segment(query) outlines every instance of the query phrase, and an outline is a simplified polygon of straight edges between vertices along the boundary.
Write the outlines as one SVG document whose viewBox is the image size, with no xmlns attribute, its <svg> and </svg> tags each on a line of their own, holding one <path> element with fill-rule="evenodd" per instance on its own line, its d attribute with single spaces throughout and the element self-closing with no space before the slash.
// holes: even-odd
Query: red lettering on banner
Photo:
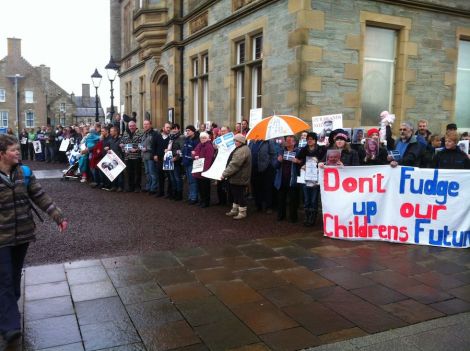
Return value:
<svg viewBox="0 0 470 351">
<path fill-rule="evenodd" d="M 385 193 L 386 191 L 382 186 L 382 181 L 385 177 L 380 173 L 376 174 L 371 177 L 357 177 L 359 178 L 350 177 L 344 178 L 340 183 L 339 171 L 335 168 L 324 168 L 324 179 L 323 183 L 325 191 L 336 191 L 342 187 L 343 190 L 349 193 L 357 191 L 360 193 L 371 193 L 376 192 L 381 193 Z"/>
<path fill-rule="evenodd" d="M 417 218 L 437 220 L 438 211 L 447 209 L 446 205 L 437 205 L 429 204 L 424 206 L 427 206 L 426 212 L 422 213 L 420 210 L 422 209 L 420 204 L 413 204 L 406 202 L 401 205 L 400 210 L 400 215 L 405 218 L 409 218 L 414 216 Z"/>
</svg>

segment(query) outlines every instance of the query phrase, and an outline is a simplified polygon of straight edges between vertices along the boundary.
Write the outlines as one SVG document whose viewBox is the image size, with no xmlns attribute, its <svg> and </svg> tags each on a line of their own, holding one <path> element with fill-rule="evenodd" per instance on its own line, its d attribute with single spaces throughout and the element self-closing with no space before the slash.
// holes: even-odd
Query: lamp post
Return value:
<svg viewBox="0 0 470 351">
<path fill-rule="evenodd" d="M 13 75 L 15 76 L 7 76 L 12 80 L 14 80 L 15 92 L 15 100 L 16 116 L 17 128 L 17 132 L 18 138 L 20 133 L 20 129 L 19 120 L 20 120 L 19 115 L 19 100 L 18 81 L 20 79 L 25 77 L 18 74 Z"/>
<path fill-rule="evenodd" d="M 113 88 L 113 83 L 115 79 L 119 69 L 119 65 L 115 62 L 112 56 L 111 57 L 109 62 L 105 67 L 108 78 L 109 79 L 111 88 L 110 87 L 111 97 L 111 111 L 110 109 L 111 116 L 111 120 L 114 116 L 114 104 L 113 99 L 114 101 Z"/>
<path fill-rule="evenodd" d="M 91 76 L 92 82 L 96 92 L 95 99 L 95 122 L 99 122 L 99 112 L 98 93 L 98 89 L 100 85 L 102 77 L 97 70 L 97 68 L 95 68 L 95 70 L 93 74 Z M 112 102 L 112 97 L 111 100 Z"/>
</svg>

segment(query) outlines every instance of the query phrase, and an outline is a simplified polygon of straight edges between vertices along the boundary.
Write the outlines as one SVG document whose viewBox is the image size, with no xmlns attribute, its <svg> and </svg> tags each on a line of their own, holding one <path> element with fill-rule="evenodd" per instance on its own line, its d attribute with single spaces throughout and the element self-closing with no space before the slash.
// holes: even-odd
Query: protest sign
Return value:
<svg viewBox="0 0 470 351">
<path fill-rule="evenodd" d="M 228 133 L 219 137 L 214 140 L 214 144 L 218 150 L 217 155 L 214 161 L 209 169 L 205 172 L 201 173 L 201 175 L 207 178 L 218 180 L 221 180 L 222 174 L 226 167 L 228 159 L 231 153 L 235 148 L 234 137 L 234 133 Z"/>
<path fill-rule="evenodd" d="M 469 154 L 469 140 L 461 140 L 457 145 L 464 153 Z"/>
<path fill-rule="evenodd" d="M 102 160 L 97 164 L 98 168 L 102 171 L 111 182 L 127 167 L 122 160 L 111 150 L 102 158 Z"/>
<path fill-rule="evenodd" d="M 316 116 L 312 117 L 312 131 L 318 134 L 318 144 L 323 145 L 328 142 L 328 138 L 331 132 L 335 129 L 343 128 L 343 118 L 342 114 L 335 114 L 331 115 Z"/>
<path fill-rule="evenodd" d="M 66 152 L 70 143 L 70 139 L 63 139 L 60 145 L 59 150 L 59 151 L 64 152 Z"/>
<path fill-rule="evenodd" d="M 26 137 L 22 137 L 20 141 L 20 142 L 22 145 L 26 145 L 27 143 L 27 138 Z"/>
<path fill-rule="evenodd" d="M 199 159 L 195 159 L 193 162 L 192 172 L 190 173 L 198 173 L 203 171 L 205 158 L 197 158 Z"/>
<path fill-rule="evenodd" d="M 42 148 L 41 143 L 40 141 L 33 141 L 33 145 L 35 153 L 38 154 L 42 152 Z"/>
<path fill-rule="evenodd" d="M 249 126 L 250 130 L 252 128 L 258 123 L 262 120 L 262 108 L 258 108 L 256 109 L 250 109 L 250 113 Z"/>
<path fill-rule="evenodd" d="M 409 167 L 369 166 L 360 167 L 328 167 L 320 171 L 320 181 L 323 212 L 324 235 L 331 238 L 355 240 L 373 240 L 444 247 L 461 248 L 470 247 L 470 203 L 466 200 L 470 199 L 470 171 L 465 170 L 424 169 Z"/>
<path fill-rule="evenodd" d="M 318 160 L 314 157 L 306 157 L 305 170 L 305 180 L 313 182 L 318 182 L 318 167 L 317 169 Z"/>
<path fill-rule="evenodd" d="M 165 152 L 163 159 L 163 164 L 162 168 L 167 171 L 170 170 L 174 170 L 174 164 L 173 155 L 171 150 L 169 150 Z"/>
</svg>

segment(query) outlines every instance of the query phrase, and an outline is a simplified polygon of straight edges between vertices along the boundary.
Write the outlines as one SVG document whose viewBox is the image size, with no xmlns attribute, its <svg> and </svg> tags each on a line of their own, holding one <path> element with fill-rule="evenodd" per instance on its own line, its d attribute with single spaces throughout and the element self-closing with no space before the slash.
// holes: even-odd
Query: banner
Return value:
<svg viewBox="0 0 470 351">
<path fill-rule="evenodd" d="M 321 196 L 323 209 L 324 235 L 330 238 L 356 240 L 373 240 L 457 248 L 466 248 L 470 246 L 470 170 L 450 170 L 424 169 L 409 167 L 370 166 L 360 167 L 325 167 L 320 173 Z"/>
<path fill-rule="evenodd" d="M 220 180 L 223 173 L 226 167 L 228 159 L 231 153 L 235 148 L 234 137 L 234 133 L 228 133 L 215 139 L 213 143 L 217 150 L 217 155 L 214 161 L 209 169 L 205 172 L 201 173 L 201 175 L 207 178 L 218 180 Z"/>
</svg>

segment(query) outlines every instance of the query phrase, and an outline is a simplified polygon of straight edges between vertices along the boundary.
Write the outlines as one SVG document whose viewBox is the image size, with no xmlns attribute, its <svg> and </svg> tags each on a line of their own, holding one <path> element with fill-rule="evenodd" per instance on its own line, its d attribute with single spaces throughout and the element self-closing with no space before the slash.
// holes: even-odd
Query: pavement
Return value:
<svg viewBox="0 0 470 351">
<path fill-rule="evenodd" d="M 326 238 L 318 231 L 308 235 L 294 235 L 245 241 L 237 244 L 214 247 L 199 247 L 127 256 L 27 267 L 23 279 L 23 296 L 20 303 L 24 321 L 24 337 L 7 350 L 47 350 L 51 351 L 102 350 L 187 350 L 349 350 L 470 350 L 470 257 L 467 250 L 372 242 L 352 242 Z"/>
</svg>

